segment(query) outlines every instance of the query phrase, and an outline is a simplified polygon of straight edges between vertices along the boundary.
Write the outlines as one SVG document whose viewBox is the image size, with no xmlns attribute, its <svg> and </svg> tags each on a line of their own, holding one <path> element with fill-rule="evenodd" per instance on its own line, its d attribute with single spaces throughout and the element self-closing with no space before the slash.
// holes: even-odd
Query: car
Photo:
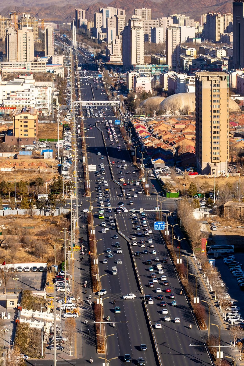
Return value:
<svg viewBox="0 0 244 366">
<path fill-rule="evenodd" d="M 162 275 L 161 277 L 161 281 L 167 281 L 167 276 L 166 275 Z"/>
<path fill-rule="evenodd" d="M 168 286 L 169 284 L 169 282 L 168 281 L 164 281 L 161 283 L 165 286 Z"/>
<path fill-rule="evenodd" d="M 166 288 L 165 292 L 167 293 L 171 293 L 171 289 L 170 288 Z"/>
<path fill-rule="evenodd" d="M 163 320 L 169 322 L 171 321 L 171 317 L 168 315 L 164 317 Z"/>
<path fill-rule="evenodd" d="M 123 299 L 135 299 L 136 297 L 136 295 L 132 293 L 128 293 L 130 294 L 123 295 Z"/>
<path fill-rule="evenodd" d="M 122 264 L 122 260 L 121 259 L 117 259 L 116 261 L 115 259 L 115 263 L 118 264 Z"/>
<path fill-rule="evenodd" d="M 168 310 L 169 309 L 165 308 L 160 312 L 164 315 L 167 315 L 168 314 Z"/>
<path fill-rule="evenodd" d="M 98 297 L 99 296 L 102 296 L 107 294 L 107 290 L 103 289 L 101 289 L 101 290 L 97 292 Z"/>
<path fill-rule="evenodd" d="M 31 270 L 33 271 L 31 272 L 37 272 L 38 270 L 39 269 L 35 266 L 33 266 Z"/>
<path fill-rule="evenodd" d="M 177 316 L 174 320 L 175 323 L 180 323 L 180 318 L 178 317 Z"/>
<path fill-rule="evenodd" d="M 115 251 L 117 254 L 122 254 L 122 250 L 123 249 L 119 248 Z"/>
<path fill-rule="evenodd" d="M 151 298 L 147 300 L 147 302 L 149 305 L 153 305 L 154 303 L 153 299 Z"/>
<path fill-rule="evenodd" d="M 171 303 L 172 306 L 176 306 L 177 305 L 176 300 L 173 300 Z"/>
<path fill-rule="evenodd" d="M 111 253 L 111 249 L 109 248 L 108 248 L 104 251 L 107 253 Z"/>
<path fill-rule="evenodd" d="M 123 358 L 123 361 L 129 363 L 133 360 L 132 359 L 130 355 L 131 354 L 125 354 Z"/>
<path fill-rule="evenodd" d="M 145 365 L 145 361 L 144 358 L 140 357 L 136 360 L 136 364 L 140 366 L 144 366 Z"/>
<path fill-rule="evenodd" d="M 24 273 L 25 272 L 29 272 L 30 271 L 30 267 L 27 266 L 23 268 Z"/>
<path fill-rule="evenodd" d="M 102 263 L 105 264 L 109 263 L 107 262 L 109 261 L 105 258 L 106 259 L 103 259 Z"/>
<path fill-rule="evenodd" d="M 157 293 L 162 292 L 162 289 L 160 288 L 156 288 L 155 292 Z"/>
<path fill-rule="evenodd" d="M 141 344 L 140 347 L 141 352 L 142 351 L 146 351 L 147 349 L 147 348 L 146 344 Z"/>
<path fill-rule="evenodd" d="M 163 295 L 162 294 L 158 294 L 156 297 L 157 300 L 162 300 L 163 299 Z"/>
<path fill-rule="evenodd" d="M 118 235 L 116 234 L 112 236 L 112 239 L 118 239 Z"/>
<path fill-rule="evenodd" d="M 103 214 L 99 215 L 98 219 L 99 218 L 100 219 L 104 219 L 104 215 Z"/>
<path fill-rule="evenodd" d="M 167 302 L 161 301 L 159 304 L 160 307 L 166 307 L 167 304 L 165 303 Z"/>
<path fill-rule="evenodd" d="M 114 313 L 116 314 L 120 314 L 121 312 L 121 310 L 119 306 L 116 306 L 114 309 Z"/>
<path fill-rule="evenodd" d="M 107 258 L 113 258 L 113 254 L 111 253 L 110 252 L 107 256 Z"/>
<path fill-rule="evenodd" d="M 160 322 L 156 322 L 158 323 L 155 323 L 154 327 L 156 328 L 154 329 L 161 329 L 162 328 L 162 324 Z"/>
<path fill-rule="evenodd" d="M 175 299 L 175 295 L 171 293 L 169 297 L 171 299 Z"/>
</svg>

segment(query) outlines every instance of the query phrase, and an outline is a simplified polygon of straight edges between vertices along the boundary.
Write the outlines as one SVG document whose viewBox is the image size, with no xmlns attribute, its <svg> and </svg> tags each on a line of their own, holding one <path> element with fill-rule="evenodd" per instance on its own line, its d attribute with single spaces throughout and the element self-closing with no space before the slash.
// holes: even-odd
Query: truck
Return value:
<svg viewBox="0 0 244 366">
<path fill-rule="evenodd" d="M 113 275 L 117 275 L 117 268 L 118 267 L 114 266 L 112 268 L 112 273 Z"/>
</svg>

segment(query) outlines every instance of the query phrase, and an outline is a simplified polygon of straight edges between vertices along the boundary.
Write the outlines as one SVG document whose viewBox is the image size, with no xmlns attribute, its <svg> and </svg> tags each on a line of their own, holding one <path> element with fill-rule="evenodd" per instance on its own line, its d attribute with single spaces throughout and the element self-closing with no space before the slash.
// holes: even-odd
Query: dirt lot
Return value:
<svg viewBox="0 0 244 366">
<path fill-rule="evenodd" d="M 213 177 L 203 176 L 191 176 L 185 175 L 185 177 L 173 177 L 173 179 L 176 183 L 177 187 L 183 192 L 188 189 L 191 182 L 193 182 L 197 187 L 199 191 L 199 192 L 204 191 L 213 191 L 214 187 L 214 179 Z M 242 187 L 244 183 L 244 177 L 235 177 L 231 176 L 229 177 L 216 177 L 215 180 L 215 185 L 216 189 L 221 188 L 222 188 L 227 185 L 232 185 L 239 182 Z"/>
<path fill-rule="evenodd" d="M 63 216 L 53 217 L 41 217 L 37 216 L 33 217 L 27 216 L 23 217 L 15 216 L 9 217 L 1 217 L 1 222 L 0 231 L 3 233 L 0 236 L 0 264 L 4 261 L 7 263 L 41 262 L 46 262 L 50 265 L 54 264 L 55 258 L 55 251 L 57 263 L 60 263 L 63 259 L 63 247 L 64 243 L 63 238 L 64 237 L 63 228 L 68 226 L 68 221 Z"/>
<path fill-rule="evenodd" d="M 58 173 L 58 164 L 56 160 L 52 159 L 33 159 L 23 158 L 19 159 L 7 158 L 0 158 L 0 165 L 1 169 L 4 168 L 12 168 L 12 171 L 1 171 L 1 176 L 0 180 L 3 180 L 11 182 L 23 180 L 26 181 L 26 180 L 31 181 L 38 177 L 42 178 L 47 182 L 51 181 Z"/>
<path fill-rule="evenodd" d="M 58 133 L 57 124 L 55 123 L 40 123 L 39 121 L 38 126 L 38 139 L 58 139 Z M 61 124 L 59 127 L 59 138 L 62 139 L 63 137 L 63 127 Z"/>
</svg>

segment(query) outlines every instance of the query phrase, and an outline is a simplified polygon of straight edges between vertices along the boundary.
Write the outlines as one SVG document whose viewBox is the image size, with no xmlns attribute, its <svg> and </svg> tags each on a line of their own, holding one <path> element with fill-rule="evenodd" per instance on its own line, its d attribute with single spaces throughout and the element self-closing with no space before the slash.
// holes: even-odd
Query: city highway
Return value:
<svg viewBox="0 0 244 366">
<path fill-rule="evenodd" d="M 96 166 L 97 171 L 99 171 L 99 164 L 104 164 L 104 180 L 108 182 L 109 188 L 109 198 L 112 209 L 112 213 L 106 213 L 107 209 L 105 206 L 105 220 L 98 219 L 99 203 L 96 188 L 100 185 L 103 193 L 105 188 L 104 184 L 98 184 L 98 176 L 91 172 L 90 176 L 94 218 L 98 243 L 100 277 L 105 274 L 102 278 L 102 288 L 106 289 L 108 299 L 104 300 L 105 316 L 109 315 L 116 324 L 115 328 L 107 325 L 107 334 L 116 334 L 108 338 L 108 358 L 122 356 L 126 353 L 130 353 L 133 359 L 140 357 L 143 353 L 137 349 L 141 343 L 146 343 L 148 348 L 143 356 L 148 366 L 156 363 L 142 306 L 143 296 L 139 291 L 132 265 L 132 261 L 126 240 L 122 237 L 112 240 L 115 231 L 110 228 L 108 217 L 111 216 L 116 217 L 120 231 L 128 238 L 135 235 L 129 210 L 133 208 L 147 212 L 147 210 L 155 210 L 157 203 L 157 194 L 146 196 L 141 191 L 141 187 L 134 184 L 138 180 L 138 171 L 133 165 L 129 154 L 125 146 L 118 127 L 113 126 L 117 134 L 118 142 L 111 143 L 105 121 L 115 120 L 111 108 L 107 108 L 102 117 L 85 118 L 86 136 L 86 141 L 88 148 L 88 163 Z M 181 289 L 172 264 L 169 259 L 163 266 L 169 285 L 177 303 L 176 307 L 170 305 L 172 301 L 165 292 L 165 288 L 160 281 L 153 289 L 149 288 L 150 272 L 144 262 L 148 259 L 152 259 L 154 264 L 155 255 L 151 254 L 152 249 L 148 248 L 147 237 L 136 236 L 136 241 L 145 240 L 146 247 L 133 246 L 133 252 L 148 249 L 149 253 L 140 255 L 136 260 L 142 284 L 144 289 L 144 293 L 152 295 L 155 304 L 148 306 L 153 325 L 159 320 L 162 324 L 162 329 L 154 329 L 163 365 L 207 365 L 211 364 L 198 329 L 194 322 L 193 316 L 184 295 L 180 295 Z M 96 88 L 93 79 L 89 79 L 89 84 L 85 85 L 83 78 L 82 95 L 83 100 L 107 100 L 102 87 Z M 161 309 L 158 305 L 160 301 L 156 300 L 155 287 L 161 287 L 163 297 L 172 320 L 168 322 L 162 320 L 164 315 L 160 314 Z M 167 252 L 159 234 L 154 231 L 150 236 L 153 241 L 158 258 L 167 257 Z M 127 164 L 124 175 L 126 183 L 130 179 L 130 184 L 121 187 L 112 180 L 119 181 L 121 174 L 121 165 Z M 153 229 L 153 223 L 156 219 L 156 212 L 148 211 L 147 217 L 148 226 Z M 112 276 L 111 271 L 114 261 L 118 258 L 122 259 L 122 264 L 117 265 L 118 269 L 118 276 Z M 163 198 L 162 205 L 163 210 L 175 210 L 173 202 Z M 128 212 L 114 213 L 119 202 L 123 202 Z M 114 258 L 109 258 L 107 264 L 102 263 L 106 256 L 105 250 L 110 247 Z M 136 296 L 136 300 L 122 300 L 122 295 L 133 292 Z M 115 254 L 113 244 L 119 241 L 123 254 Z M 121 308 L 121 314 L 114 314 L 112 300 Z M 106 233 L 102 233 L 101 221 L 105 222 L 110 229 Z M 112 164 L 113 177 L 112 177 L 109 165 L 109 159 Z M 176 317 L 180 318 L 180 323 L 173 322 Z M 136 215 L 140 223 L 140 211 Z M 114 359 L 113 364 L 121 364 Z M 192 329 L 188 329 L 190 324 L 194 325 Z M 91 72 L 87 75 L 97 75 Z M 132 199 L 133 205 L 128 204 Z M 119 151 L 117 145 L 122 146 Z M 84 202 L 82 209 L 86 208 Z M 120 197 L 123 190 L 124 196 Z M 131 194 L 127 199 L 127 193 Z"/>
</svg>

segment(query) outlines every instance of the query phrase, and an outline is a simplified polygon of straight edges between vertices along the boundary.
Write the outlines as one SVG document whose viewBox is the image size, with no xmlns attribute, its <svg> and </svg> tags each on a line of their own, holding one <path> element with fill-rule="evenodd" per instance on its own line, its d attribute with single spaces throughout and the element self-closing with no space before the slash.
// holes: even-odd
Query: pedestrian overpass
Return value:
<svg viewBox="0 0 244 366">
<path fill-rule="evenodd" d="M 83 107 L 89 107 L 104 106 L 108 106 L 119 107 L 121 102 L 119 101 L 74 101 L 73 103 L 74 105 L 78 105 L 78 104 L 82 106 Z"/>
</svg>

